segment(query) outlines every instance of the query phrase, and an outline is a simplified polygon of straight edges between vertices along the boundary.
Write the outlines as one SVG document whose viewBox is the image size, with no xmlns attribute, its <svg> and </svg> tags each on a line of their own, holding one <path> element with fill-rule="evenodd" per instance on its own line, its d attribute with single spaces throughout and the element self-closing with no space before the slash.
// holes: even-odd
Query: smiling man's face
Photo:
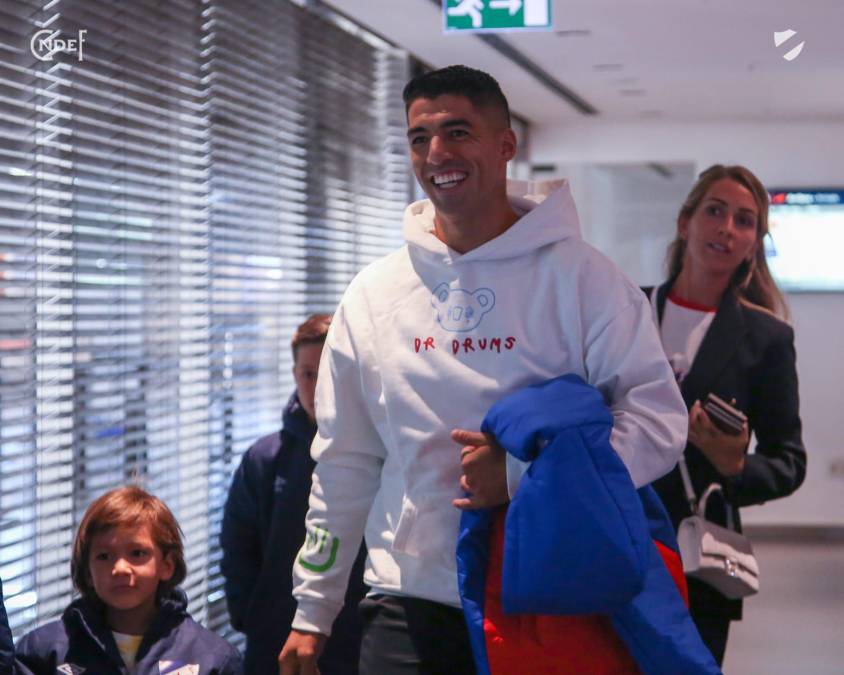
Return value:
<svg viewBox="0 0 844 675">
<path fill-rule="evenodd" d="M 457 95 L 444 95 L 431 99 L 421 98 L 412 102 L 408 109 L 408 137 L 413 168 L 417 179 L 436 208 L 437 213 L 455 221 L 463 217 L 471 220 L 499 199 L 506 189 L 506 164 L 515 154 L 516 144 L 515 135 L 506 125 L 501 114 L 492 107 L 476 108 L 468 98 Z"/>
</svg>

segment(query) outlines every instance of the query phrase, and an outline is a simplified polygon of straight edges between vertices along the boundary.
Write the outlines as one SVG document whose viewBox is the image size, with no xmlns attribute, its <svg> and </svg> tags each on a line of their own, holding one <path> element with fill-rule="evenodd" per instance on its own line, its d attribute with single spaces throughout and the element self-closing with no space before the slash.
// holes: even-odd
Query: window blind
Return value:
<svg viewBox="0 0 844 675">
<path fill-rule="evenodd" d="M 407 70 L 406 56 L 317 5 L 300 6 L 286 1 L 183 0 L 157 1 L 57 0 L 47 3 L 25 0 L 0 4 L 0 513 L 0 570 L 11 623 L 16 636 L 58 615 L 72 597 L 69 569 L 70 544 L 81 515 L 94 497 L 117 485 L 136 481 L 168 502 L 184 530 L 189 575 L 184 585 L 194 617 L 223 634 L 230 635 L 219 571 L 219 524 L 230 476 L 242 452 L 260 436 L 278 429 L 284 404 L 293 388 L 289 343 L 294 329 L 311 311 L 331 311 L 352 275 L 365 263 L 400 243 L 400 218 L 409 190 L 400 92 Z M 42 62 L 29 48 L 34 33 L 49 29 L 68 39 L 84 34 L 83 53 L 56 53 Z"/>
<path fill-rule="evenodd" d="M 302 47 L 302 61 L 307 74 L 306 118 L 309 122 L 311 143 L 307 146 L 307 162 L 313 198 L 306 203 L 308 224 L 307 259 L 309 283 L 306 290 L 309 311 L 330 311 L 361 264 L 372 261 L 402 244 L 400 218 L 411 190 L 404 107 L 400 94 L 408 77 L 409 63 L 404 59 L 396 59 L 387 48 L 380 48 L 377 38 L 358 31 L 348 22 L 336 17 L 334 22 L 317 14 L 305 14 Z"/>
</svg>

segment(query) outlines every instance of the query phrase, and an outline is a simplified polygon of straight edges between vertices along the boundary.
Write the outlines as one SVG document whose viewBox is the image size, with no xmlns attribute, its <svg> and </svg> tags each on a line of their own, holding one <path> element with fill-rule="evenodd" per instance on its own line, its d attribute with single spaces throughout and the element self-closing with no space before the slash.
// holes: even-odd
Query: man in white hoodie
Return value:
<svg viewBox="0 0 844 675">
<path fill-rule="evenodd" d="M 517 151 L 506 100 L 493 77 L 461 65 L 415 77 L 404 90 L 412 168 L 429 199 L 409 205 L 404 216 L 406 246 L 367 267 L 351 283 L 337 309 L 320 367 L 317 393 L 319 430 L 311 452 L 317 462 L 307 519 L 308 536 L 293 572 L 298 607 L 293 631 L 280 655 L 281 675 L 315 673 L 315 659 L 343 602 L 348 575 L 363 534 L 369 550 L 365 580 L 373 591 L 360 607 L 365 621 L 360 673 L 471 673 L 474 669 L 458 596 L 455 550 L 460 508 L 480 508 L 507 502 L 525 469 L 477 429 L 489 408 L 502 397 L 528 385 L 568 373 L 577 374 L 601 391 L 615 418 L 611 441 L 638 488 L 671 470 L 686 443 L 686 409 L 665 358 L 643 294 L 608 261 L 580 238 L 576 211 L 566 183 L 540 202 L 508 194 L 506 167 Z"/>
</svg>

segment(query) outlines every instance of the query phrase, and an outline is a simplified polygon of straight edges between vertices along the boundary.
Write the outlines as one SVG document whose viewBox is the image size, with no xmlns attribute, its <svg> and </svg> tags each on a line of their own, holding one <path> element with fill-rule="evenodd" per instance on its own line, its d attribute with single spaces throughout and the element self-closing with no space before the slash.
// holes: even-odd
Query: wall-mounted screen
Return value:
<svg viewBox="0 0 844 675">
<path fill-rule="evenodd" d="M 772 191 L 769 218 L 769 236 L 765 242 L 768 265 L 781 290 L 791 292 L 822 291 L 844 291 L 844 189 L 781 189 Z"/>
</svg>

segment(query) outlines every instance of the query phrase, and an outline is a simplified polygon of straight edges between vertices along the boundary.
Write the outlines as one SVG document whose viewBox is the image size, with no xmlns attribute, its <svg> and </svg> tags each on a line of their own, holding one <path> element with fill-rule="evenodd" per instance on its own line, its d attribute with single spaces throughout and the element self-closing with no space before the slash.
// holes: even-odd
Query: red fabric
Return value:
<svg viewBox="0 0 844 675">
<path fill-rule="evenodd" d="M 697 311 L 712 313 L 717 312 L 717 307 L 712 307 L 704 305 L 682 298 L 672 291 L 668 295 L 668 299 L 675 304 L 685 308 Z"/>
<path fill-rule="evenodd" d="M 602 615 L 560 616 L 542 615 L 505 615 L 502 610 L 501 598 L 505 510 L 497 515 L 490 538 L 490 557 L 486 579 L 484 629 L 489 667 L 492 675 L 511 675 L 515 673 L 529 672 L 538 675 L 638 675 L 640 670 L 624 644 L 617 635 L 608 616 Z M 687 605 L 686 584 L 679 555 L 658 542 L 655 542 Z"/>
<path fill-rule="evenodd" d="M 683 569 L 681 557 L 678 553 L 660 543 L 658 540 L 653 540 L 669 572 L 675 583 L 686 606 L 689 606 L 686 578 Z"/>
</svg>

